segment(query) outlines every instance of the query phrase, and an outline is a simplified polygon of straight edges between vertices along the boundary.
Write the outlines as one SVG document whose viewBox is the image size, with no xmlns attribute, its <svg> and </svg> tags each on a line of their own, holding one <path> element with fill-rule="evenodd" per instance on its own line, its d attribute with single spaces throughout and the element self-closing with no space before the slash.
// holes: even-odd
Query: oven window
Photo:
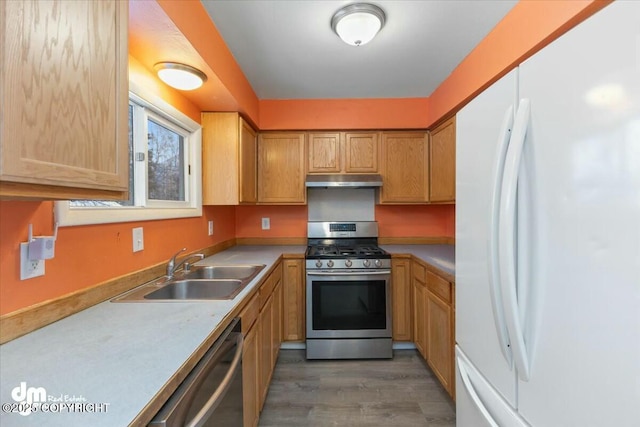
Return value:
<svg viewBox="0 0 640 427">
<path fill-rule="evenodd" d="M 347 330 L 386 329 L 386 293 L 384 280 L 350 281 L 318 281 L 314 280 L 312 284 L 312 310 L 313 330 Z"/>
</svg>

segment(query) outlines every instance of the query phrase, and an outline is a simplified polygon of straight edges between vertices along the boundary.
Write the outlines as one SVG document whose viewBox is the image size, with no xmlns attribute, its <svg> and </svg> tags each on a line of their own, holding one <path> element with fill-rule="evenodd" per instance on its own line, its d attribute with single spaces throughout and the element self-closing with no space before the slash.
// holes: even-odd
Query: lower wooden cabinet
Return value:
<svg viewBox="0 0 640 427">
<path fill-rule="evenodd" d="M 434 373 L 448 393 L 455 399 L 454 351 L 455 339 L 455 317 L 454 296 L 455 288 L 453 283 L 428 270 L 427 264 L 414 260 L 411 267 L 412 273 L 412 284 L 414 335 L 413 339 L 417 349 L 423 356 Z"/>
<path fill-rule="evenodd" d="M 431 292 L 427 292 L 426 298 L 427 326 L 426 324 L 427 346 L 427 361 L 432 370 L 446 390 L 451 394 L 453 375 L 453 344 L 451 341 L 452 330 L 451 315 L 452 310 L 451 306 L 443 301 Z"/>
<path fill-rule="evenodd" d="M 279 263 L 262 285 L 259 291 L 258 296 L 261 306 L 258 317 L 258 345 L 259 351 L 258 360 L 259 382 L 259 408 L 262 409 L 268 390 L 269 385 L 278 355 L 282 337 L 282 274 L 281 265 Z"/>
<path fill-rule="evenodd" d="M 254 427 L 258 425 L 259 415 L 259 383 L 258 356 L 259 352 L 257 331 L 259 328 L 254 326 L 245 334 L 242 365 L 243 383 L 243 420 L 244 427 Z"/>
<path fill-rule="evenodd" d="M 412 285 L 413 307 L 413 336 L 416 347 L 425 359 L 427 359 L 427 307 L 426 268 L 421 263 L 414 261 L 412 265 Z"/>
<path fill-rule="evenodd" d="M 412 324 L 412 317 L 411 291 L 411 261 L 410 257 L 400 258 L 393 257 L 392 262 L 391 293 L 392 305 L 392 333 L 393 341 L 412 341 L 413 337 Z"/>
<path fill-rule="evenodd" d="M 285 259 L 283 262 L 283 341 L 305 341 L 305 270 L 304 259 Z"/>
</svg>

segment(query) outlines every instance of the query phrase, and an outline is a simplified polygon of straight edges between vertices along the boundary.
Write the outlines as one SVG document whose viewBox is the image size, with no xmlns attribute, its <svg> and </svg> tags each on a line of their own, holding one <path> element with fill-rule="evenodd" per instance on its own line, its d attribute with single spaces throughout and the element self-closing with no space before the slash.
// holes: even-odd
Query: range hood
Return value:
<svg viewBox="0 0 640 427">
<path fill-rule="evenodd" d="M 365 188 L 382 187 L 382 179 L 381 175 L 375 174 L 325 174 L 321 175 L 306 175 L 306 187 L 311 188 Z"/>
</svg>

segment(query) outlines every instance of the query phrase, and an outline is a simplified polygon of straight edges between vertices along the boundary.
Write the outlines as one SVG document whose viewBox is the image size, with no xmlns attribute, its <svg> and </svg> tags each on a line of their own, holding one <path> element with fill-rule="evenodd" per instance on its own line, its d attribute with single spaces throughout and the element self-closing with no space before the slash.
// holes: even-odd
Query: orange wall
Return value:
<svg viewBox="0 0 640 427">
<path fill-rule="evenodd" d="M 19 242 L 27 242 L 28 224 L 33 223 L 34 235 L 51 235 L 53 228 L 53 202 L 24 202 L 2 201 L 0 205 L 0 303 L 0 314 L 6 314 L 15 310 L 92 286 L 104 281 L 166 261 L 174 253 L 182 247 L 187 247 L 189 251 L 195 251 L 235 237 L 235 216 L 233 207 L 208 207 L 204 209 L 204 216 L 195 218 L 70 227 L 59 228 L 54 258 L 45 262 L 45 275 L 37 278 L 20 281 L 19 256 Z M 144 251 L 132 253 L 132 231 L 133 227 L 144 227 Z M 215 227 L 214 236 L 207 236 L 207 220 L 213 220 Z"/>
<path fill-rule="evenodd" d="M 455 237 L 455 205 L 417 205 L 395 206 L 377 205 L 375 209 L 375 217 L 378 222 L 380 237 Z"/>
<path fill-rule="evenodd" d="M 279 130 L 300 129 L 304 130 L 323 129 L 423 129 L 427 128 L 426 115 L 428 107 L 426 98 L 405 98 L 401 99 L 334 99 L 312 100 L 260 100 L 260 118 L 259 127 L 263 130 Z"/>
<path fill-rule="evenodd" d="M 238 206 L 235 211 L 236 215 L 236 237 L 240 238 L 255 237 L 306 237 L 307 217 L 307 206 L 293 206 Z M 270 230 L 261 230 L 261 220 L 264 216 L 270 218 Z"/>
</svg>

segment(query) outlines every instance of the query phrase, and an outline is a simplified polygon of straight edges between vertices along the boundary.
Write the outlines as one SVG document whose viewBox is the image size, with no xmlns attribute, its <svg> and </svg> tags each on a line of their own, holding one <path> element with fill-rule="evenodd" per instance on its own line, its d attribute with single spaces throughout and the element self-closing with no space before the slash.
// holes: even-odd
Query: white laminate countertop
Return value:
<svg viewBox="0 0 640 427">
<path fill-rule="evenodd" d="M 267 264 L 246 288 L 231 301 L 127 303 L 104 302 L 0 346 L 0 393 L 2 408 L 0 423 L 3 427 L 14 426 L 126 426 L 133 420 L 212 333 L 228 313 L 235 308 L 260 281 L 283 253 L 304 253 L 306 248 L 301 246 L 237 246 L 204 259 L 198 264 Z M 48 401 L 36 412 L 26 415 L 8 412 L 15 408 L 12 391 L 23 383 L 26 390 L 40 387 L 44 389 Z M 23 399 L 18 388 L 14 394 L 19 400 Z"/>
<path fill-rule="evenodd" d="M 440 269 L 445 272 L 455 276 L 455 245 L 450 245 L 441 244 L 439 245 L 380 245 L 385 250 L 393 254 L 410 254 Z"/>
</svg>

